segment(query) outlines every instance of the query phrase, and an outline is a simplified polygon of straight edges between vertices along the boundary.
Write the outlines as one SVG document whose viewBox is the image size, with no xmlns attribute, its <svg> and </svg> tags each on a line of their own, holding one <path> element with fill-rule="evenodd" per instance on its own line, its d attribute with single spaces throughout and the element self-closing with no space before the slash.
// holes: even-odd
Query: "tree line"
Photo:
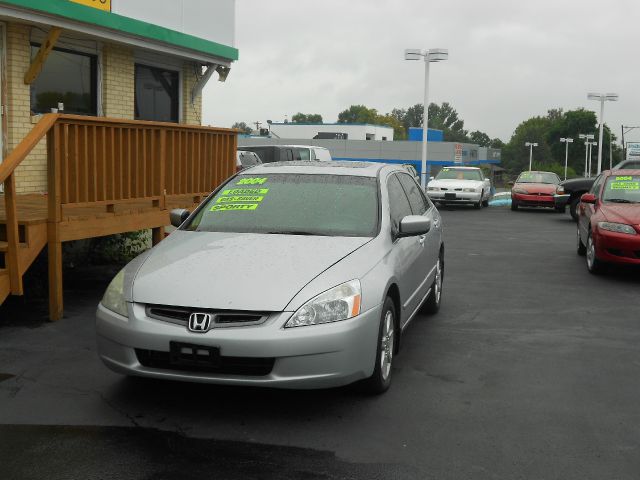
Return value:
<svg viewBox="0 0 640 480">
<path fill-rule="evenodd" d="M 574 110 L 553 109 L 548 111 L 546 116 L 536 116 L 519 123 L 507 144 L 498 138 L 492 138 L 484 132 L 477 130 L 470 132 L 464 128 L 464 121 L 450 103 L 445 102 L 440 105 L 433 103 L 429 105 L 429 128 L 443 130 L 444 141 L 476 144 L 485 147 L 502 149 L 502 166 L 514 174 L 528 168 L 529 160 L 529 148 L 524 146 L 526 142 L 534 142 L 539 144 L 534 149 L 533 155 L 535 168 L 552 171 L 564 175 L 565 144 L 560 142 L 560 138 L 573 137 L 574 141 L 569 147 L 568 163 L 570 177 L 584 174 L 585 144 L 579 138 L 579 134 L 595 134 L 597 142 L 597 118 L 595 112 L 582 108 Z M 362 105 L 352 105 L 338 114 L 337 123 L 364 123 L 391 126 L 394 130 L 394 140 L 406 140 L 411 127 L 421 128 L 423 124 L 423 104 L 418 104 L 405 108 L 394 108 L 391 112 L 382 114 L 375 109 Z M 620 161 L 622 156 L 620 148 L 615 144 L 616 137 L 605 123 L 603 147 L 603 169 Z M 321 114 L 308 114 L 299 112 L 291 116 L 291 123 L 324 123 Z M 238 122 L 232 126 L 250 134 L 251 128 L 243 122 Z M 593 155 L 594 171 L 597 161 L 597 147 L 594 147 Z M 610 144 L 612 157 L 610 160 Z"/>
</svg>

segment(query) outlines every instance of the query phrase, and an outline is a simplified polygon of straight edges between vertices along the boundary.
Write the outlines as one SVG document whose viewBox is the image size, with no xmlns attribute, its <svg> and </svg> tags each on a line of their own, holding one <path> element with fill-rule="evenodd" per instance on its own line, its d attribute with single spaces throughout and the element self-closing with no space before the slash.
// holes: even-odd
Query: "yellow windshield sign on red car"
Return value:
<svg viewBox="0 0 640 480">
<path fill-rule="evenodd" d="M 611 190 L 640 190 L 640 182 L 612 182 L 611 185 Z"/>
<path fill-rule="evenodd" d="M 101 10 L 107 11 L 111 12 L 111 0 L 70 0 L 71 2 L 76 3 L 94 8 Z"/>
</svg>

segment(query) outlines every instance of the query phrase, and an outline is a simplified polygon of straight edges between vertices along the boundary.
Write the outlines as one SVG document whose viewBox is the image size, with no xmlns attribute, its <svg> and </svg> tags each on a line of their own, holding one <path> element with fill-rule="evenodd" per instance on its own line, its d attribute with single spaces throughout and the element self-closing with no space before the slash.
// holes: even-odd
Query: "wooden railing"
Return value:
<svg viewBox="0 0 640 480">
<path fill-rule="evenodd" d="M 8 244 L 7 266 L 9 270 L 12 294 L 22 294 L 22 281 L 18 267 L 18 220 L 16 210 L 15 170 L 46 135 L 47 141 L 48 190 L 48 219 L 49 271 L 59 271 L 61 266 L 61 237 L 59 225 L 63 218 L 63 210 L 68 212 L 76 208 L 100 205 L 108 212 L 114 212 L 117 205 L 134 202 L 148 202 L 151 208 L 165 210 L 167 196 L 191 196 L 196 202 L 235 172 L 235 154 L 237 147 L 236 130 L 164 123 L 57 114 L 46 114 L 16 148 L 0 163 L 0 182 L 5 184 L 6 225 Z M 57 279 L 50 277 L 50 284 Z M 61 289 L 56 295 L 61 298 Z"/>
</svg>

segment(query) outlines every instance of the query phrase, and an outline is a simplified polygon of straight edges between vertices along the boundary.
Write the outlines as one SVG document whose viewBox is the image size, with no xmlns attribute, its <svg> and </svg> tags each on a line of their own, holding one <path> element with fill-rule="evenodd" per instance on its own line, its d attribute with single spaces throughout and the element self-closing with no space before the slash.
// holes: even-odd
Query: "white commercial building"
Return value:
<svg viewBox="0 0 640 480">
<path fill-rule="evenodd" d="M 271 134 L 277 137 L 291 139 L 326 139 L 349 140 L 363 140 L 394 141 L 394 131 L 392 127 L 380 125 L 364 124 L 328 123 L 319 124 L 303 123 L 271 123 L 270 128 Z"/>
</svg>

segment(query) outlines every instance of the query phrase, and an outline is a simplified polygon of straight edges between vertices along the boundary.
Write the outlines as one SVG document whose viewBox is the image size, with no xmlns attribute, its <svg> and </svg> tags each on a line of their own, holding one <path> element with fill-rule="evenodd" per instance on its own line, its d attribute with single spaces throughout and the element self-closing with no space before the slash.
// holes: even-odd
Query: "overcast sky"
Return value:
<svg viewBox="0 0 640 480">
<path fill-rule="evenodd" d="M 204 124 L 228 126 L 237 121 L 282 121 L 296 112 L 321 113 L 325 122 L 336 122 L 338 113 L 353 104 L 363 104 L 382 113 L 422 102 L 424 64 L 402 60 L 404 48 L 449 48 L 448 62 L 432 64 L 430 102 L 450 102 L 460 115 L 469 131 L 479 130 L 508 142 L 517 124 L 531 116 L 543 115 L 551 108 L 573 109 L 583 107 L 598 110 L 600 104 L 586 99 L 587 92 L 614 92 L 620 94 L 620 101 L 605 104 L 605 121 L 619 135 L 621 125 L 640 125 L 640 60 L 638 56 L 640 4 L 637 0 L 539 0 L 533 1 L 501 0 L 467 1 L 383 0 L 237 0 L 236 45 L 240 52 L 240 60 L 234 64 L 226 84 L 211 80 L 204 91 Z M 636 129 L 626 140 L 640 140 L 640 129 Z"/>
</svg>

